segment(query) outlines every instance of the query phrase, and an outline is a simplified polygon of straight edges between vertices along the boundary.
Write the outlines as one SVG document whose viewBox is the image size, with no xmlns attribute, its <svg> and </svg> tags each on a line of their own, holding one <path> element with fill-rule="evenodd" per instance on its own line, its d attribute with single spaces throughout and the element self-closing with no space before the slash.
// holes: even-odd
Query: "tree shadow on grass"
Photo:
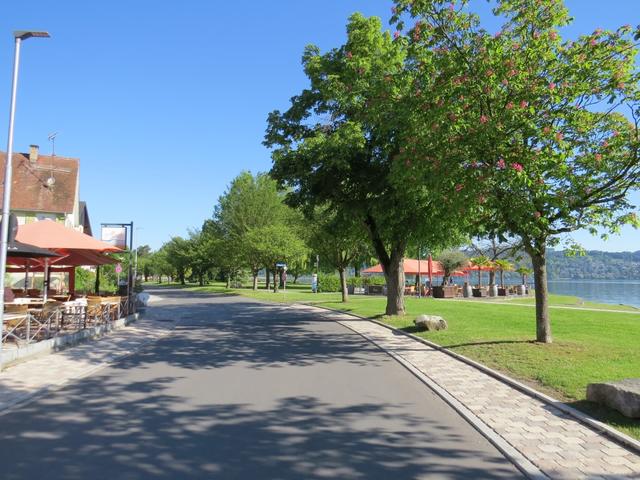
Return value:
<svg viewBox="0 0 640 480">
<path fill-rule="evenodd" d="M 442 344 L 441 346 L 444 348 L 449 348 L 451 349 L 463 347 L 478 346 L 487 346 L 509 344 L 536 344 L 535 340 L 494 340 L 492 341 L 486 341 L 470 342 L 454 344 Z"/>
<path fill-rule="evenodd" d="M 640 419 L 634 419 L 626 417 L 612 408 L 585 400 L 579 400 L 571 402 L 566 402 L 567 405 L 576 409 L 588 415 L 617 429 L 624 429 L 626 434 L 630 434 L 636 438 L 640 438 Z"/>
</svg>

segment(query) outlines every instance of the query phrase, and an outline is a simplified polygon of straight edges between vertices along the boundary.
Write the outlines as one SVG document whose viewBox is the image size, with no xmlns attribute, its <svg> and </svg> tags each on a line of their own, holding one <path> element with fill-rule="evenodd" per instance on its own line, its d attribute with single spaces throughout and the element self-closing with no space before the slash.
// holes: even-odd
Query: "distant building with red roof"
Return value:
<svg viewBox="0 0 640 480">
<path fill-rule="evenodd" d="M 10 210 L 17 216 L 19 225 L 45 219 L 51 219 L 89 235 L 92 234 L 86 203 L 79 200 L 79 159 L 56 156 L 40 155 L 38 146 L 32 145 L 29 153 L 14 153 L 12 161 L 12 185 Z M 6 152 L 0 152 L 0 179 L 4 179 L 6 156 Z M 4 181 L 0 186 L 0 199 L 4 192 Z"/>
</svg>

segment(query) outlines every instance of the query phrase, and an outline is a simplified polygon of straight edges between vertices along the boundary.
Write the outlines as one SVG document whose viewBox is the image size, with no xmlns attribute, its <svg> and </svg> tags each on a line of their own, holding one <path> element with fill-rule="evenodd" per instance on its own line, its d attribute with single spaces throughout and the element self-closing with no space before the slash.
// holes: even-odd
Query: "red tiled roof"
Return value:
<svg viewBox="0 0 640 480">
<path fill-rule="evenodd" d="M 44 212 L 67 213 L 73 213 L 79 164 L 78 159 L 55 156 L 38 155 L 38 159 L 35 164 L 30 161 L 28 154 L 14 153 L 13 162 L 11 201 L 11 209 Z M 6 152 L 0 152 L 0 180 L 4 179 L 6 156 Z M 52 166 L 55 183 L 52 187 L 47 186 L 47 179 L 51 176 Z M 0 186 L 0 199 L 4 192 L 4 181 Z"/>
</svg>

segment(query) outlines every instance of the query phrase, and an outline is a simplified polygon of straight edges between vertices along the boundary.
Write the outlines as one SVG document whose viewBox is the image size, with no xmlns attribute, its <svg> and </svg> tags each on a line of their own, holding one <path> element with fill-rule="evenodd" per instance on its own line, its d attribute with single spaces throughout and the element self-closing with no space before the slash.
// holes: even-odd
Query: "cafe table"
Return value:
<svg viewBox="0 0 640 480">
<path fill-rule="evenodd" d="M 15 298 L 12 302 L 8 302 L 5 304 L 18 305 L 28 305 L 29 308 L 33 308 L 42 307 L 44 304 L 44 298 L 25 297 Z"/>
</svg>

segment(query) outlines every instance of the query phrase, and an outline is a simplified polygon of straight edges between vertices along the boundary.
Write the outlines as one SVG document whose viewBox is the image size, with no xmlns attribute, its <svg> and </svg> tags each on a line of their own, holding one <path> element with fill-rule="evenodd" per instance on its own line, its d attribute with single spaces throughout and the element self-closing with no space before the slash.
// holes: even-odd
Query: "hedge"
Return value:
<svg viewBox="0 0 640 480">
<path fill-rule="evenodd" d="M 324 293 L 329 292 L 340 292 L 341 290 L 339 277 L 336 275 L 319 274 L 318 279 L 318 292 Z"/>
</svg>

